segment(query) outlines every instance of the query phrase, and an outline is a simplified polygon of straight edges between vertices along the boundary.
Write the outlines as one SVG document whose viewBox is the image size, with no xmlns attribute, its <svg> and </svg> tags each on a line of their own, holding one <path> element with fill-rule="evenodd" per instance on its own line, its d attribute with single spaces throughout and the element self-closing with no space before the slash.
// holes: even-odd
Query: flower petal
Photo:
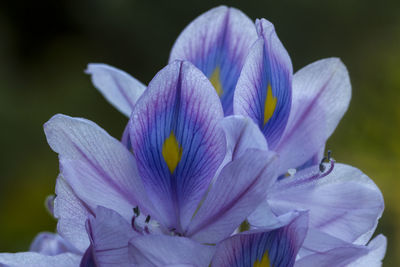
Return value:
<svg viewBox="0 0 400 267">
<path fill-rule="evenodd" d="M 222 120 L 220 125 L 224 129 L 227 144 L 226 149 L 226 158 L 230 161 L 240 157 L 246 153 L 248 149 L 252 148 L 261 150 L 268 151 L 268 146 L 266 140 L 259 129 L 255 123 L 248 118 L 236 115 L 226 117 Z"/>
<path fill-rule="evenodd" d="M 62 253 L 71 252 L 77 254 L 81 253 L 67 241 L 57 234 L 45 232 L 42 232 L 37 235 L 33 241 L 30 246 L 30 251 L 50 256 L 54 256 Z"/>
<path fill-rule="evenodd" d="M 301 259 L 297 261 L 295 267 L 303 267 L 316 266 L 320 267 L 341 266 L 347 266 L 352 262 L 365 255 L 366 255 L 367 251 L 366 249 L 357 247 L 339 247 L 323 253 L 315 253 Z M 362 265 L 356 265 L 359 266 L 364 266 Z"/>
<path fill-rule="evenodd" d="M 307 213 L 300 213 L 297 217 L 286 225 L 276 229 L 268 229 L 244 232 L 230 237 L 217 245 L 217 250 L 212 260 L 211 266 L 241 266 L 277 266 L 282 267 L 293 266 L 297 253 L 301 246 L 307 232 Z"/>
<path fill-rule="evenodd" d="M 224 159 L 222 163 L 219 167 L 214 178 L 215 179 L 218 177 L 221 171 L 225 166 L 227 164 L 233 160 L 247 153 L 247 149 L 251 149 L 252 148 L 261 150 L 268 151 L 268 146 L 266 140 L 264 136 L 256 124 L 249 118 L 237 115 L 232 115 L 226 117 L 221 121 L 219 125 L 223 130 L 225 134 L 226 142 L 226 154 Z"/>
<path fill-rule="evenodd" d="M 209 246 L 200 244 L 188 238 L 182 237 L 162 235 L 145 235 L 131 239 L 131 252 L 138 266 L 208 266 L 215 250 L 215 246 Z"/>
<path fill-rule="evenodd" d="M 210 79 L 219 95 L 224 109 L 225 115 L 231 115 L 233 106 L 233 95 L 236 84 L 246 56 L 250 47 L 257 38 L 256 30 L 253 22 L 241 11 L 234 8 L 229 8 L 225 6 L 221 6 L 212 9 L 201 15 L 187 26 L 180 35 L 173 46 L 170 57 L 170 62 L 177 59 L 190 61 L 206 75 Z"/>
<path fill-rule="evenodd" d="M 310 179 L 305 177 L 310 177 L 315 171 L 311 168 L 305 170 L 290 178 L 285 178 L 279 181 L 270 191 L 268 195 L 268 202 L 270 206 L 275 214 L 282 214 L 294 209 L 301 210 L 308 210 L 310 217 L 310 226 L 317 229 L 348 242 L 364 245 L 368 241 L 376 227 L 384 208 L 384 204 L 382 194 L 373 181 L 359 170 L 353 167 L 342 164 L 335 164 L 332 172 L 326 176 L 321 178 Z"/>
<path fill-rule="evenodd" d="M 382 261 L 386 253 L 387 241 L 386 237 L 380 234 L 373 239 L 369 242 L 367 247 L 368 249 L 368 254 L 360 258 L 356 261 L 351 263 L 348 267 L 366 266 L 373 267 L 377 267 L 382 265 Z"/>
<path fill-rule="evenodd" d="M 205 200 L 194 217 L 185 234 L 200 242 L 212 243 L 216 243 L 228 236 L 250 215 L 261 201 L 266 198 L 267 190 L 276 179 L 275 170 L 277 164 L 275 154 L 270 152 L 252 149 L 248 149 L 246 154 L 226 165 L 221 172 L 215 183 L 211 188 Z"/>
<path fill-rule="evenodd" d="M 274 214 L 266 199 L 255 209 L 255 211 L 247 217 L 247 221 L 249 224 L 251 229 L 266 228 L 276 228 L 277 225 L 282 225 L 289 220 L 293 219 L 294 217 L 298 216 L 298 211 L 294 210 L 284 214 L 278 216 Z"/>
<path fill-rule="evenodd" d="M 260 37 L 257 41 L 251 48 L 242 70 L 235 90 L 234 101 L 234 113 L 250 117 L 255 121 L 263 132 L 272 150 L 278 143 L 285 128 L 289 116 L 291 105 L 292 77 L 293 72 L 290 57 L 277 36 L 273 25 L 265 19 L 255 21 L 257 30 Z"/>
<path fill-rule="evenodd" d="M 56 183 L 56 197 L 54 201 L 54 215 L 57 220 L 58 218 L 57 228 L 57 232 L 65 239 L 74 246 L 82 253 L 86 250 L 90 243 L 86 233 L 85 223 L 90 213 L 84 205 L 78 198 L 62 176 L 60 174 Z"/>
<path fill-rule="evenodd" d="M 114 211 L 100 206 L 98 206 L 96 210 L 96 217 L 90 218 L 87 222 L 87 229 L 91 239 L 91 246 L 87 249 L 92 251 L 86 252 L 86 255 L 91 255 L 94 259 L 88 257 L 82 261 L 85 263 L 93 261 L 100 266 L 132 266 L 131 260 L 128 251 L 129 240 L 138 234 L 135 232 L 127 221 Z"/>
<path fill-rule="evenodd" d="M 292 106 L 287 125 L 282 137 L 276 149 L 282 159 L 282 173 L 286 172 L 289 168 L 295 168 L 301 165 L 309 159 L 323 147 L 326 141 L 335 129 L 348 107 L 351 96 L 351 86 L 347 70 L 343 63 L 338 59 L 332 58 L 317 61 L 303 68 L 294 75 L 292 95 Z"/>
<path fill-rule="evenodd" d="M 320 164 L 322 159 L 324 158 L 325 151 L 325 147 L 324 145 L 321 149 L 310 158 L 301 165 L 296 168 L 295 167 L 296 171 L 300 171 L 307 168 L 318 165 Z"/>
<path fill-rule="evenodd" d="M 22 267 L 20 266 L 29 267 L 51 267 L 55 266 L 60 267 L 64 267 L 79 266 L 80 260 L 82 256 L 70 253 L 65 253 L 59 254 L 55 256 L 50 256 L 41 254 L 34 252 L 22 252 L 20 253 L 0 253 L 0 266 L 13 267 Z"/>
<path fill-rule="evenodd" d="M 308 250 L 306 256 L 302 256 L 296 263 L 295 267 L 310 266 L 320 266 L 324 267 L 333 266 L 373 266 L 371 267 L 381 266 L 386 249 L 386 239 L 383 235 L 379 235 L 369 242 L 368 246 L 362 246 L 349 243 L 343 241 L 327 234 L 310 229 L 302 248 L 302 250 Z"/>
<path fill-rule="evenodd" d="M 221 104 L 211 84 L 203 74 L 189 62 L 175 61 L 159 72 L 150 83 L 142 97 L 135 107 L 130 123 L 130 130 L 131 142 L 141 176 L 149 193 L 152 197 L 154 204 L 168 221 L 167 226 L 180 231 L 180 224 L 186 224 L 191 218 L 224 156 L 225 152 L 225 142 L 222 130 L 216 125 L 223 117 Z"/>
<path fill-rule="evenodd" d="M 126 146 L 126 147 L 130 152 L 132 149 L 132 147 L 130 137 L 130 129 L 129 125 L 131 125 L 128 123 L 125 128 L 121 139 L 121 143 Z"/>
<path fill-rule="evenodd" d="M 73 118 L 63 115 L 56 115 L 45 124 L 45 131 L 48 142 L 54 151 L 59 153 L 61 173 L 78 197 L 92 210 L 99 205 L 113 209 L 122 214 L 125 218 L 129 219 L 133 216 L 132 208 L 138 205 L 143 211 L 156 217 L 158 215 L 148 211 L 154 211 L 150 204 L 140 178 L 137 173 L 137 170 L 134 158 L 130 152 L 117 140 L 108 135 L 104 130 L 92 122 L 78 118 Z"/>
<path fill-rule="evenodd" d="M 92 81 L 94 85 L 109 102 L 122 113 L 128 117 L 130 116 L 135 104 L 146 88 L 146 86 L 125 72 L 105 64 L 95 64 L 93 63 L 88 65 L 86 73 L 91 75 Z"/>
</svg>

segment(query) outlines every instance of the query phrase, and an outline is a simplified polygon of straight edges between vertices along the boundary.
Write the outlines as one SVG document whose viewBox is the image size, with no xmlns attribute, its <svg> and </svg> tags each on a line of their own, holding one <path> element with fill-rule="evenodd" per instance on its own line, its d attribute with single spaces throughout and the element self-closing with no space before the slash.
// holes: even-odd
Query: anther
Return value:
<svg viewBox="0 0 400 267">
<path fill-rule="evenodd" d="M 331 163 L 333 161 L 334 161 L 332 157 L 332 151 L 330 150 L 327 151 L 327 156 L 324 156 L 321 161 L 319 165 L 319 169 L 322 174 L 324 172 L 326 168 L 324 164 L 323 164 L 324 162 Z"/>
<path fill-rule="evenodd" d="M 137 206 L 133 208 L 134 217 L 133 215 L 131 222 L 132 229 L 136 231 L 137 232 L 141 232 L 136 228 L 135 221 L 138 216 L 139 218 L 140 212 L 139 207 Z"/>
<path fill-rule="evenodd" d="M 332 151 L 330 150 L 327 151 L 327 157 L 329 161 L 331 159 Z"/>
<path fill-rule="evenodd" d="M 151 216 L 149 215 L 148 214 L 145 220 L 145 223 L 149 224 L 148 223 L 150 222 Z"/>
<path fill-rule="evenodd" d="M 137 206 L 133 208 L 134 216 L 138 217 L 140 215 L 140 211 L 138 206 Z"/>
<path fill-rule="evenodd" d="M 291 183 L 285 183 L 285 187 L 292 186 L 297 186 L 315 180 L 320 179 L 327 176 L 328 175 L 333 171 L 335 165 L 335 161 L 332 157 L 332 153 L 330 149 L 327 152 L 327 156 L 323 157 L 319 164 L 319 172 L 318 172 L 314 169 L 316 171 L 313 171 L 305 176 L 298 179 L 294 179 Z"/>
<path fill-rule="evenodd" d="M 332 157 L 332 151 L 330 150 L 327 151 L 327 156 L 322 159 L 319 167 L 321 174 L 319 178 L 325 177 L 326 176 L 331 173 L 333 169 L 335 164 L 335 160 Z M 329 168 L 330 169 L 326 170 L 326 166 L 322 163 L 326 162 L 330 164 Z"/>
<path fill-rule="evenodd" d="M 322 157 L 324 158 L 320 161 L 319 168 L 319 169 L 321 173 L 325 171 L 325 169 L 324 162 L 329 158 L 326 157 Z"/>
</svg>

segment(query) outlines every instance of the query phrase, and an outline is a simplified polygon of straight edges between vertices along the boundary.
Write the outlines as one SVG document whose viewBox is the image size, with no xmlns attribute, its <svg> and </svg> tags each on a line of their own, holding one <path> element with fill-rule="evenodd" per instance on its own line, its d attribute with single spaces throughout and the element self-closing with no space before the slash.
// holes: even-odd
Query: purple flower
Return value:
<svg viewBox="0 0 400 267">
<path fill-rule="evenodd" d="M 132 222 L 131 230 L 137 235 L 162 234 L 181 236 L 188 242 L 216 243 L 229 236 L 255 209 L 262 200 L 266 198 L 267 190 L 276 178 L 276 156 L 267 150 L 265 139 L 254 123 L 242 117 L 234 117 L 224 118 L 221 105 L 217 95 L 208 79 L 196 68 L 188 62 L 175 61 L 159 72 L 152 81 L 134 108 L 129 125 L 129 131 L 133 154 L 123 145 L 95 124 L 87 120 L 58 115 L 52 118 L 44 127 L 50 146 L 59 154 L 61 175 L 80 202 L 72 201 L 73 205 L 82 202 L 82 207 L 73 209 L 68 206 L 68 200 L 58 193 L 54 206 L 55 216 L 59 219 L 58 232 L 80 248 L 87 248 L 84 259 L 90 262 L 93 240 L 81 240 L 77 231 L 81 233 L 88 228 L 84 223 L 88 217 L 95 216 L 97 207 L 101 206 L 119 213 L 124 220 Z M 89 235 L 97 234 L 90 230 Z M 125 242 L 133 237 L 128 236 Z"/>
<path fill-rule="evenodd" d="M 291 60 L 276 34 L 273 25 L 264 19 L 252 23 L 241 11 L 233 8 L 217 7 L 205 13 L 188 25 L 177 40 L 171 52 L 170 64 L 160 71 L 147 87 L 124 72 L 103 64 L 89 64 L 87 73 L 91 74 L 93 83 L 108 100 L 130 119 L 120 143 L 94 123 L 84 119 L 57 115 L 45 124 L 45 132 L 51 148 L 60 155 L 60 175 L 57 181 L 53 213 L 58 220 L 57 231 L 60 235 L 42 234 L 32 243 L 31 252 L 19 254 L 0 254 L 0 264 L 37 266 L 41 265 L 120 266 L 240 266 L 379 266 L 386 250 L 386 239 L 381 234 L 369 242 L 384 208 L 382 193 L 367 176 L 354 167 L 335 163 L 330 154 L 323 159 L 325 144 L 347 109 L 352 94 L 347 69 L 338 59 L 321 60 L 307 66 L 293 75 Z M 243 222 L 248 225 L 250 231 L 240 231 Z"/>
<path fill-rule="evenodd" d="M 279 39 L 272 24 L 264 19 L 256 20 L 255 24 L 239 10 L 222 6 L 204 13 L 187 26 L 178 38 L 171 52 L 170 60 L 179 59 L 189 60 L 209 78 L 220 98 L 225 114 L 233 113 L 251 118 L 259 127 L 268 143 L 268 149 L 276 152 L 280 159 L 278 174 L 284 177 L 289 171 L 298 173 L 287 178 L 280 179 L 270 188 L 266 200 L 248 220 L 257 226 L 291 210 L 309 210 L 310 226 L 351 243 L 365 246 L 373 233 L 384 208 L 383 196 L 376 185 L 364 174 L 355 168 L 341 164 L 336 164 L 332 161 L 322 164 L 325 143 L 335 129 L 348 107 L 351 96 L 351 86 L 347 70 L 341 61 L 335 58 L 323 59 L 306 66 L 293 75 L 292 64 L 289 56 Z M 127 81 L 129 76 L 109 67 L 89 64 L 88 70 L 96 87 L 101 91 L 108 93 L 110 101 L 117 107 L 121 106 L 123 95 L 134 94 L 127 91 L 143 92 L 144 86 L 132 81 L 129 86 L 117 86 L 124 84 L 119 79 Z M 260 143 L 257 147 L 267 150 L 267 145 Z M 128 132 L 124 136 L 124 144 L 130 145 L 127 140 Z M 132 109 L 137 98 L 130 101 Z"/>
</svg>

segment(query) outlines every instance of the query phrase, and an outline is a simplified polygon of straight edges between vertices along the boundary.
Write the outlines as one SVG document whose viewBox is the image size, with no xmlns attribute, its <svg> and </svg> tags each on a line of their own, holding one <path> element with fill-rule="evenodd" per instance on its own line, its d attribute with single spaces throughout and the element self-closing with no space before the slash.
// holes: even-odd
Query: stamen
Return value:
<svg viewBox="0 0 400 267">
<path fill-rule="evenodd" d="M 327 153 L 327 155 L 320 161 L 319 168 L 319 173 L 317 169 L 316 169 L 310 173 L 309 173 L 305 176 L 301 177 L 297 177 L 290 182 L 286 183 L 286 182 L 281 183 L 281 186 L 285 186 L 285 188 L 290 187 L 300 186 L 301 185 L 324 177 L 328 175 L 333 171 L 335 163 L 335 161 L 332 157 L 332 153 L 329 149 Z M 326 163 L 330 163 L 328 171 L 327 169 L 326 171 Z"/>
<path fill-rule="evenodd" d="M 327 153 L 328 160 L 330 160 L 331 159 L 332 151 L 330 150 L 328 150 Z"/>
<path fill-rule="evenodd" d="M 134 207 L 136 208 L 133 208 L 134 215 L 137 217 L 140 215 L 140 211 L 138 206 Z"/>
<path fill-rule="evenodd" d="M 148 214 L 145 220 L 145 223 L 149 223 L 149 222 L 151 218 L 150 214 L 149 216 Z"/>
<path fill-rule="evenodd" d="M 131 221 L 131 225 L 133 230 L 139 233 L 141 233 L 141 232 L 136 226 L 135 221 L 138 216 L 139 218 L 140 212 L 139 207 L 137 206 L 133 208 L 133 212 L 134 214 Z"/>
<path fill-rule="evenodd" d="M 332 157 L 332 151 L 330 150 L 327 151 L 327 156 L 324 157 L 321 161 L 319 167 L 321 173 L 323 173 L 323 175 L 318 178 L 324 177 L 330 173 L 333 169 L 335 161 Z M 324 162 L 328 161 L 329 164 L 330 162 L 330 169 L 326 172 L 324 174 L 325 168 Z"/>
<path fill-rule="evenodd" d="M 136 231 L 136 232 L 140 232 L 136 227 L 135 222 L 136 216 L 133 216 L 131 222 L 132 229 Z"/>
<path fill-rule="evenodd" d="M 327 157 L 323 157 L 321 161 L 320 160 L 319 169 L 321 173 L 324 172 L 325 168 L 326 167 L 322 164 L 328 159 Z"/>
<path fill-rule="evenodd" d="M 141 214 L 139 207 L 137 206 L 133 208 L 133 215 L 131 221 L 131 226 L 133 230 L 141 235 L 153 233 L 153 232 L 157 233 L 161 232 L 166 233 L 169 231 L 166 228 L 160 227 L 160 225 L 157 221 L 153 219 L 152 221 L 151 216 L 152 215 L 146 215 L 142 212 Z"/>
<path fill-rule="evenodd" d="M 144 232 L 148 234 L 150 234 L 150 232 L 148 227 L 149 221 L 150 223 L 151 216 L 149 215 L 148 214 L 145 220 L 146 225 L 144 227 Z"/>
<path fill-rule="evenodd" d="M 328 175 L 332 172 L 334 168 L 335 161 L 332 157 L 332 159 L 330 159 L 330 166 L 328 170 L 326 172 L 322 173 L 321 174 L 318 178 L 322 178 Z"/>
</svg>

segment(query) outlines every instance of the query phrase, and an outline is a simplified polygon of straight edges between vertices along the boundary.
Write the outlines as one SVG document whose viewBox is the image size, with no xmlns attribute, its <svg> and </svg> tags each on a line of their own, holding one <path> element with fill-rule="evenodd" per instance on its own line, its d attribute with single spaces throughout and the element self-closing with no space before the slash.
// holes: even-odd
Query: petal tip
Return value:
<svg viewBox="0 0 400 267">
<path fill-rule="evenodd" d="M 256 19 L 256 22 L 255 22 L 257 30 L 259 34 L 266 33 L 268 33 L 275 32 L 275 28 L 272 22 L 269 21 L 263 18 L 259 19 Z"/>
<path fill-rule="evenodd" d="M 47 134 L 47 131 L 55 124 L 61 120 L 68 118 L 70 118 L 69 116 L 62 114 L 58 113 L 58 114 L 53 115 L 48 121 L 43 124 L 43 127 L 46 134 Z"/>
</svg>

